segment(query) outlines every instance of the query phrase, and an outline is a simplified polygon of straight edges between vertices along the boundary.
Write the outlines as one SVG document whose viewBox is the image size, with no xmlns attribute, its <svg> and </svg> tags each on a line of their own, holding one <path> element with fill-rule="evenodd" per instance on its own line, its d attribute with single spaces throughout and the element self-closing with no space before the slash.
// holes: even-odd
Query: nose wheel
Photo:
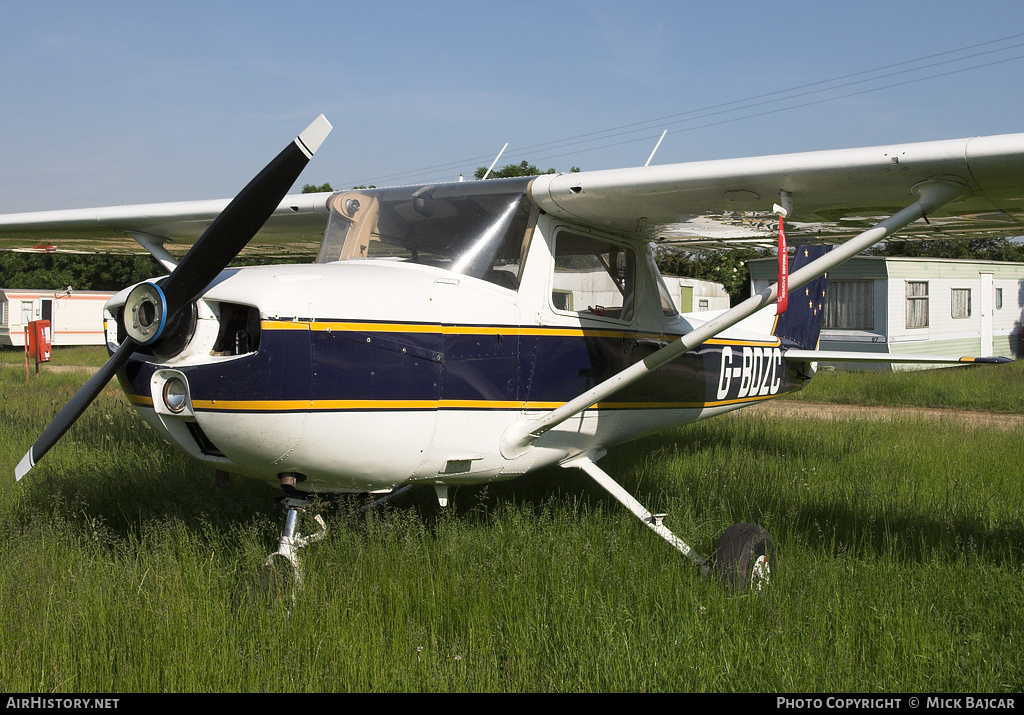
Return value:
<svg viewBox="0 0 1024 715">
<path fill-rule="evenodd" d="M 295 585 L 299 586 L 302 582 L 302 570 L 297 550 L 322 539 L 326 533 L 326 525 L 322 517 L 318 514 L 313 514 L 313 518 L 320 530 L 304 538 L 298 531 L 299 521 L 302 512 L 310 509 L 312 505 L 306 500 L 293 497 L 285 497 L 278 501 L 284 510 L 284 525 L 278 543 L 278 548 L 267 557 L 265 564 L 266 569 L 272 573 L 276 572 L 282 561 L 290 566 Z"/>
</svg>

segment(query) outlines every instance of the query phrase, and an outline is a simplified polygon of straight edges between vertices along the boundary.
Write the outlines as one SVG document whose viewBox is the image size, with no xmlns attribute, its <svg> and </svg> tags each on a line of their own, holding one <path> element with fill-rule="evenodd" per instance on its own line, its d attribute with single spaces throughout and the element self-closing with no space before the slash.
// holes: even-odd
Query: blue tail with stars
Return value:
<svg viewBox="0 0 1024 715">
<path fill-rule="evenodd" d="M 827 274 L 818 277 L 802 287 L 789 293 L 787 311 L 776 318 L 773 334 L 782 341 L 783 346 L 808 350 L 816 350 L 824 315 Z M 832 246 L 820 245 L 796 246 L 795 255 L 790 264 L 790 273 L 795 271 L 831 250 Z"/>
</svg>

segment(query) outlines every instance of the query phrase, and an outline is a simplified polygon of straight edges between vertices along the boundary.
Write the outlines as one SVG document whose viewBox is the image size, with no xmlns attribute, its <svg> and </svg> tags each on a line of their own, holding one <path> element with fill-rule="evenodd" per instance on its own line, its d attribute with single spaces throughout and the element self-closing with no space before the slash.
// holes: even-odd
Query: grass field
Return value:
<svg viewBox="0 0 1024 715">
<path fill-rule="evenodd" d="M 726 525 L 753 520 L 771 530 L 779 550 L 779 567 L 767 595 L 734 597 L 694 569 L 577 471 L 552 469 L 506 483 L 457 489 L 443 511 L 428 489 L 356 518 L 343 517 L 354 501 L 327 510 L 329 537 L 303 552 L 307 583 L 295 602 L 264 584 L 261 566 L 281 527 L 271 488 L 235 477 L 225 489 L 213 488 L 210 473 L 154 438 L 115 390 L 109 389 L 40 465 L 16 485 L 12 468 L 52 415 L 82 382 L 82 374 L 46 372 L 26 385 L 22 366 L 0 368 L 0 530 L 0 690 L 9 692 L 264 691 L 572 691 L 1020 692 L 1024 685 L 1024 587 L 1024 487 L 1020 462 L 1021 429 L 967 427 L 957 422 L 852 420 L 813 422 L 736 413 L 615 448 L 600 464 L 695 548 L 707 554 Z M 979 391 L 1020 393 L 1019 383 L 993 371 L 940 370 L 896 378 L 971 382 Z M 829 399 L 833 374 L 822 374 L 809 399 Z M 950 388 L 947 405 L 967 408 Z M 938 390 L 894 387 L 898 395 Z"/>
<path fill-rule="evenodd" d="M 108 355 L 105 346 L 61 346 L 52 348 L 50 365 L 58 367 L 69 366 L 100 367 L 106 362 Z M 0 365 L 24 367 L 24 348 L 5 346 L 0 348 Z M 34 361 L 30 361 L 30 372 L 34 376 L 35 366 Z M 41 363 L 41 371 L 47 369 L 47 363 Z"/>
<path fill-rule="evenodd" d="M 1024 407 L 1024 360 L 1009 364 L 999 365 L 978 365 L 897 372 L 867 371 L 824 371 L 805 389 L 795 394 L 791 399 L 849 404 L 886 406 L 899 405 L 922 407 L 940 407 L 1001 413 L 1023 414 Z"/>
</svg>

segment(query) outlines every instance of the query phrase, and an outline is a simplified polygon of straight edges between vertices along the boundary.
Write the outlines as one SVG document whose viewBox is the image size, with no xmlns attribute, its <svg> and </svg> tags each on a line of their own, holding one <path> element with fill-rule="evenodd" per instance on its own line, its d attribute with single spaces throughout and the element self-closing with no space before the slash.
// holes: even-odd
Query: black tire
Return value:
<svg viewBox="0 0 1024 715">
<path fill-rule="evenodd" d="M 722 578 L 726 588 L 734 593 L 753 592 L 763 592 L 768 585 L 773 571 L 777 569 L 775 545 L 769 533 L 755 524 L 741 523 L 730 526 L 723 534 L 717 544 L 714 558 L 716 567 Z"/>
</svg>

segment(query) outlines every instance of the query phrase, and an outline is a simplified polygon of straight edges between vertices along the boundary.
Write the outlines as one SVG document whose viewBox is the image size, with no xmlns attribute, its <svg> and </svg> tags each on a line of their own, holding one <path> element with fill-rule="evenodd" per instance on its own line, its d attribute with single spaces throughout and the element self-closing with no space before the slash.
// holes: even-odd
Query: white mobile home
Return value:
<svg viewBox="0 0 1024 715">
<path fill-rule="evenodd" d="M 50 320 L 50 341 L 53 346 L 104 345 L 103 306 L 114 293 L 97 291 L 69 291 L 0 289 L 0 345 L 24 347 L 25 328 L 31 320 Z"/>
<path fill-rule="evenodd" d="M 556 307 L 566 310 L 581 310 L 588 307 L 582 303 L 594 303 L 598 305 L 621 305 L 621 289 L 616 289 L 613 281 L 609 279 L 605 269 L 572 269 L 559 269 L 557 273 L 557 284 L 552 291 Z M 677 311 L 684 314 L 729 309 L 730 297 L 723 284 L 692 278 L 671 276 L 663 276 L 666 287 Z"/>
<path fill-rule="evenodd" d="M 1024 322 L 1024 264 L 974 260 L 878 257 L 857 257 L 829 272 L 824 320 L 818 347 L 823 350 L 992 356 L 1020 356 L 1022 352 L 1022 326 Z M 772 258 L 750 260 L 752 287 L 756 293 L 776 281 L 776 260 Z M 889 369 L 891 364 L 864 364 L 864 368 Z M 927 365 L 901 365 L 896 369 L 916 369 Z"/>
<path fill-rule="evenodd" d="M 730 308 L 730 297 L 723 284 L 693 278 L 672 276 L 665 275 L 664 280 L 679 313 L 685 313 L 724 310 Z"/>
</svg>

